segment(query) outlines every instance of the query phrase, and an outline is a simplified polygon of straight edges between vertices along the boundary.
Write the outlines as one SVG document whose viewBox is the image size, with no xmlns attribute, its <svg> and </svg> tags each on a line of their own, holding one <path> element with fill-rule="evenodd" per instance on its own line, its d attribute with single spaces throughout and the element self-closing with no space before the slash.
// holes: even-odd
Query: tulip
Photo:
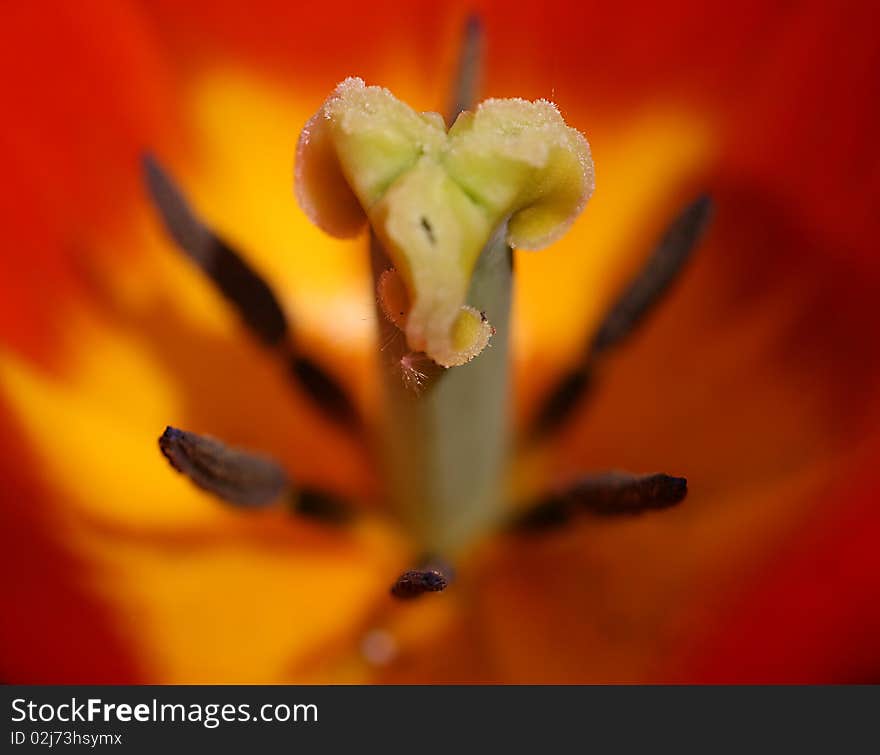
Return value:
<svg viewBox="0 0 880 755">
<path fill-rule="evenodd" d="M 9 8 L 3 33 L 6 250 L 0 257 L 0 409 L 2 413 L 3 679 L 13 682 L 433 682 L 875 681 L 879 663 L 878 460 L 876 197 L 876 43 L 868 5 L 714 8 L 551 2 L 538 7 L 480 2 L 460 57 L 465 8 L 424 3 L 302 9 L 286 3 L 90 2 Z M 337 178 L 320 159 L 311 175 L 337 201 L 300 209 L 291 191 L 299 134 L 338 83 L 353 75 L 386 88 L 411 112 L 472 110 L 482 98 L 553 101 L 568 127 L 589 136 L 597 191 L 567 232 L 539 253 L 506 249 L 517 237 L 491 233 L 527 206 L 509 173 L 473 167 L 484 151 L 456 165 L 451 133 L 435 118 L 420 121 L 441 144 L 445 175 L 423 164 L 400 197 Z M 434 269 L 413 247 L 457 221 L 393 232 L 387 220 L 439 174 L 501 199 L 474 226 L 463 265 Z M 367 217 L 372 230 L 340 241 L 311 224 L 352 233 Z M 448 213 L 455 189 L 450 189 L 431 209 Z M 430 290 L 441 273 L 452 293 Z"/>
</svg>

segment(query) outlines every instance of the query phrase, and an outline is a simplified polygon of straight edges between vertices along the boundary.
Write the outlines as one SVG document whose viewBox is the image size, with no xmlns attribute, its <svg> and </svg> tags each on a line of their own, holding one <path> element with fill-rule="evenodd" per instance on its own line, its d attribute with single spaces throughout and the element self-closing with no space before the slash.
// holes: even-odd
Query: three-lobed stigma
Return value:
<svg viewBox="0 0 880 755">
<path fill-rule="evenodd" d="M 594 188 L 593 165 L 587 140 L 576 130 L 566 125 L 556 106 L 545 100 L 489 99 L 472 111 L 463 111 L 448 130 L 438 113 L 418 113 L 382 87 L 366 86 L 361 79 L 349 78 L 342 82 L 303 128 L 297 150 L 295 190 L 300 206 L 314 223 L 335 237 L 355 236 L 368 221 L 393 265 L 396 280 L 384 279 L 387 290 L 378 292 L 386 314 L 405 334 L 410 350 L 425 353 L 440 366 L 449 367 L 467 363 L 485 348 L 493 331 L 486 317 L 466 303 L 471 275 L 482 250 L 499 227 L 506 227 L 506 242 L 513 247 L 538 250 L 553 242 L 568 228 L 586 204 Z M 389 291 L 395 294 L 392 307 L 385 306 Z"/>
</svg>

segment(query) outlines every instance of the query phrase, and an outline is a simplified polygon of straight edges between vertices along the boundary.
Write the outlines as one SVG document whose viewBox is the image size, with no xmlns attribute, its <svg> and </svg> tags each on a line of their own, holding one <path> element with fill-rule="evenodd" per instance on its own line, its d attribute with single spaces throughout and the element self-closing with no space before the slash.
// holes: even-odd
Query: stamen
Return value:
<svg viewBox="0 0 880 755">
<path fill-rule="evenodd" d="M 271 504 L 290 491 L 290 483 L 283 469 L 274 461 L 266 457 L 230 447 L 215 439 L 180 430 L 169 426 L 158 440 L 161 451 L 175 469 L 186 476 L 199 487 L 227 502 L 246 507 L 259 507 Z"/>
<path fill-rule="evenodd" d="M 302 356 L 294 356 L 290 364 L 292 372 L 302 387 L 326 415 L 341 425 L 356 428 L 360 426 L 360 417 L 357 410 L 348 395 L 336 380 L 309 358 Z"/>
<path fill-rule="evenodd" d="M 654 251 L 641 271 L 611 307 L 588 346 L 583 361 L 560 379 L 544 400 L 532 423 L 530 435 L 534 440 L 544 437 L 559 428 L 570 416 L 593 382 L 591 377 L 599 358 L 612 348 L 619 345 L 635 332 L 671 288 L 690 258 L 708 225 L 712 210 L 712 199 L 707 195 L 701 195 L 682 210 L 667 228 Z"/>
<path fill-rule="evenodd" d="M 592 372 L 587 363 L 569 372 L 562 377 L 544 400 L 533 422 L 531 433 L 532 439 L 539 439 L 547 436 L 560 426 L 571 414 L 592 383 Z"/>
<path fill-rule="evenodd" d="M 258 273 L 234 250 L 205 225 L 193 212 L 179 188 L 151 155 L 146 155 L 143 160 L 146 183 L 154 203 L 158 209 L 167 231 L 176 242 L 215 284 L 220 291 L 235 308 L 247 326 L 260 341 L 269 346 L 278 346 L 289 334 L 288 321 L 275 294 Z"/>
<path fill-rule="evenodd" d="M 603 516 L 634 515 L 670 507 L 684 500 L 687 494 L 687 479 L 660 473 L 642 476 L 613 472 L 583 478 L 564 491 L 548 495 L 515 516 L 511 523 L 511 530 L 522 532 L 535 532 L 564 526 L 581 511 Z"/>
<path fill-rule="evenodd" d="M 415 569 L 404 572 L 391 587 L 391 594 L 400 599 L 410 599 L 418 597 L 427 592 L 438 592 L 444 590 L 453 581 L 454 571 L 450 564 L 443 559 L 430 555 L 424 555 L 419 562 L 419 566 Z"/>
<path fill-rule="evenodd" d="M 340 525 L 348 524 L 353 518 L 354 512 L 347 502 L 336 496 L 316 489 L 304 488 L 297 493 L 292 507 L 294 512 L 299 515 L 329 524 Z"/>
<path fill-rule="evenodd" d="M 576 513 L 576 509 L 572 502 L 567 497 L 554 495 L 545 498 L 531 504 L 511 518 L 508 526 L 511 531 L 522 533 L 532 533 L 561 528 L 569 523 Z"/>
<path fill-rule="evenodd" d="M 334 525 L 348 524 L 355 514 L 347 502 L 332 494 L 310 488 L 296 490 L 279 464 L 268 457 L 228 446 L 215 439 L 168 426 L 159 440 L 159 445 L 163 454 L 177 471 L 185 475 L 199 487 L 227 502 L 240 506 L 256 508 L 271 505 L 285 496 L 290 500 L 291 510 L 298 515 Z"/>
<path fill-rule="evenodd" d="M 291 372 L 305 391 L 324 413 L 336 422 L 352 427 L 360 425 L 358 413 L 347 394 L 334 378 L 309 359 L 296 353 L 292 341 L 292 327 L 272 289 L 244 258 L 202 222 L 190 207 L 182 192 L 154 157 L 148 154 L 143 157 L 143 169 L 147 188 L 169 234 L 177 244 L 214 283 L 227 300 L 233 305 L 248 328 L 265 346 L 275 349 L 282 361 L 290 362 Z"/>
<path fill-rule="evenodd" d="M 411 599 L 416 598 L 428 592 L 438 592 L 444 590 L 448 585 L 446 578 L 438 570 L 411 570 L 403 573 L 391 587 L 391 594 L 398 599 Z"/>
<path fill-rule="evenodd" d="M 668 508 L 684 500 L 687 494 L 687 482 L 686 478 L 667 475 L 662 473 L 642 476 L 622 473 L 612 472 L 584 478 L 569 490 L 568 496 L 579 507 L 593 513 L 603 515 L 638 514 L 648 511 Z"/>
<path fill-rule="evenodd" d="M 711 216 L 712 200 L 708 195 L 702 195 L 684 208 L 667 229 L 657 247 L 638 276 L 634 279 L 608 313 L 593 340 L 590 349 L 592 355 L 596 356 L 619 344 L 632 334 L 643 321 L 645 317 L 669 291 L 688 261 L 707 227 Z"/>
<path fill-rule="evenodd" d="M 466 20 L 462 34 L 456 73 L 452 90 L 447 119 L 447 125 L 451 126 L 461 112 L 472 109 L 476 101 L 483 66 L 484 42 L 484 31 L 482 22 L 478 14 L 471 14 Z"/>
</svg>

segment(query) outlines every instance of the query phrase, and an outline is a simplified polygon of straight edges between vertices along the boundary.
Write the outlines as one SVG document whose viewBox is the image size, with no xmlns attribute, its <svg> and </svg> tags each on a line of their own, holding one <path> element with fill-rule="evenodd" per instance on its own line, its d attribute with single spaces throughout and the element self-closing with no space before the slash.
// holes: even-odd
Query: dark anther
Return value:
<svg viewBox="0 0 880 755">
<path fill-rule="evenodd" d="M 483 25 L 478 15 L 472 14 L 467 18 L 463 31 L 453 88 L 447 113 L 447 125 L 451 125 L 462 111 L 470 109 L 474 106 L 480 81 L 484 48 L 484 36 Z"/>
<path fill-rule="evenodd" d="M 293 504 L 293 509 L 298 515 L 329 524 L 342 525 L 351 521 L 353 517 L 353 511 L 347 502 L 337 496 L 318 490 L 306 488 L 301 490 L 296 494 Z"/>
<path fill-rule="evenodd" d="M 329 416 L 340 423 L 355 428 L 359 423 L 359 414 L 346 393 L 336 380 L 319 366 L 306 357 L 294 357 L 291 363 L 292 372 L 313 401 Z"/>
<path fill-rule="evenodd" d="M 269 286 L 244 258 L 200 221 L 192 210 L 178 187 L 152 156 L 146 155 L 143 160 L 146 184 L 168 232 L 182 250 L 198 265 L 236 309 L 247 326 L 259 340 L 270 346 L 278 346 L 288 335 L 288 322 L 277 298 Z"/>
<path fill-rule="evenodd" d="M 538 413 L 533 421 L 533 434 L 543 438 L 561 424 L 571 413 L 575 406 L 586 392 L 591 380 L 591 373 L 586 366 L 567 373 L 541 404 Z"/>
<path fill-rule="evenodd" d="M 526 507 L 512 518 L 509 525 L 511 530 L 516 532 L 531 533 L 558 529 L 568 524 L 576 512 L 575 507 L 570 500 L 562 496 L 548 496 Z"/>
<path fill-rule="evenodd" d="M 606 474 L 584 477 L 564 494 L 577 506 L 593 513 L 604 515 L 637 514 L 647 511 L 667 508 L 681 502 L 687 495 L 687 478 L 669 476 L 661 473 L 641 476 L 622 473 L 604 473 Z"/>
<path fill-rule="evenodd" d="M 393 584 L 390 591 L 393 596 L 400 599 L 412 599 L 418 597 L 427 592 L 438 592 L 444 590 L 448 584 L 446 577 L 437 570 L 426 569 L 424 570 L 412 570 L 404 572 Z"/>
<path fill-rule="evenodd" d="M 593 357 L 620 343 L 635 331 L 646 315 L 669 290 L 690 258 L 710 219 L 713 200 L 707 195 L 702 195 L 684 208 L 667 229 L 660 242 L 642 270 L 618 299 L 607 314 L 592 341 L 590 350 Z"/>
<path fill-rule="evenodd" d="M 263 279 L 248 266 L 246 262 L 221 239 L 215 239 L 215 244 L 209 261 L 202 266 L 227 299 L 234 304 L 246 324 L 256 336 L 268 346 L 276 346 L 282 343 L 288 335 L 288 323 L 275 295 Z"/>
<path fill-rule="evenodd" d="M 291 327 L 277 298 L 270 287 L 245 259 L 212 231 L 197 217 L 172 179 L 151 155 L 143 157 L 143 167 L 146 184 L 168 232 L 182 250 L 198 265 L 236 309 L 249 330 L 265 345 L 274 349 L 286 362 L 293 352 Z M 295 354 L 292 358 L 292 372 L 306 392 L 330 418 L 352 427 L 359 424 L 357 412 L 341 386 L 309 359 Z"/>
<path fill-rule="evenodd" d="M 230 447 L 212 438 L 181 430 L 168 426 L 158 441 L 161 451 L 175 469 L 186 476 L 199 487 L 228 502 L 242 506 L 257 507 L 274 503 L 291 485 L 281 466 L 266 457 Z"/>
<path fill-rule="evenodd" d="M 668 508 L 682 501 L 687 496 L 687 479 L 670 476 L 662 473 L 642 476 L 613 472 L 584 477 L 566 490 L 548 495 L 522 510 L 511 522 L 511 529 L 520 532 L 536 532 L 565 526 L 578 512 L 587 512 L 603 516 L 634 515 L 653 510 Z"/>
<path fill-rule="evenodd" d="M 540 438 L 556 430 L 567 418 L 591 385 L 590 377 L 599 358 L 612 348 L 621 344 L 633 333 L 671 288 L 691 256 L 708 224 L 712 210 L 712 199 L 707 195 L 702 195 L 685 207 L 668 226 L 657 246 L 640 272 L 613 304 L 589 343 L 581 363 L 561 378 L 542 403 L 531 426 L 531 437 Z"/>
</svg>

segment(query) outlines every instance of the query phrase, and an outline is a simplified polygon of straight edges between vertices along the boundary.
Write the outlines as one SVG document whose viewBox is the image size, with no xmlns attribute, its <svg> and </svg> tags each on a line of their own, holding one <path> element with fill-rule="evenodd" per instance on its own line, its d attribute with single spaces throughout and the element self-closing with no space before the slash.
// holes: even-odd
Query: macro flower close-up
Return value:
<svg viewBox="0 0 880 755">
<path fill-rule="evenodd" d="M 880 126 L 880 45 L 872 3 L 543 2 L 331 3 L 59 0 L 6 7 L 2 35 L 4 248 L 0 256 L 0 551 L 3 561 L 0 679 L 12 683 L 231 684 L 418 683 L 880 683 L 880 160 L 875 143 Z"/>
</svg>

